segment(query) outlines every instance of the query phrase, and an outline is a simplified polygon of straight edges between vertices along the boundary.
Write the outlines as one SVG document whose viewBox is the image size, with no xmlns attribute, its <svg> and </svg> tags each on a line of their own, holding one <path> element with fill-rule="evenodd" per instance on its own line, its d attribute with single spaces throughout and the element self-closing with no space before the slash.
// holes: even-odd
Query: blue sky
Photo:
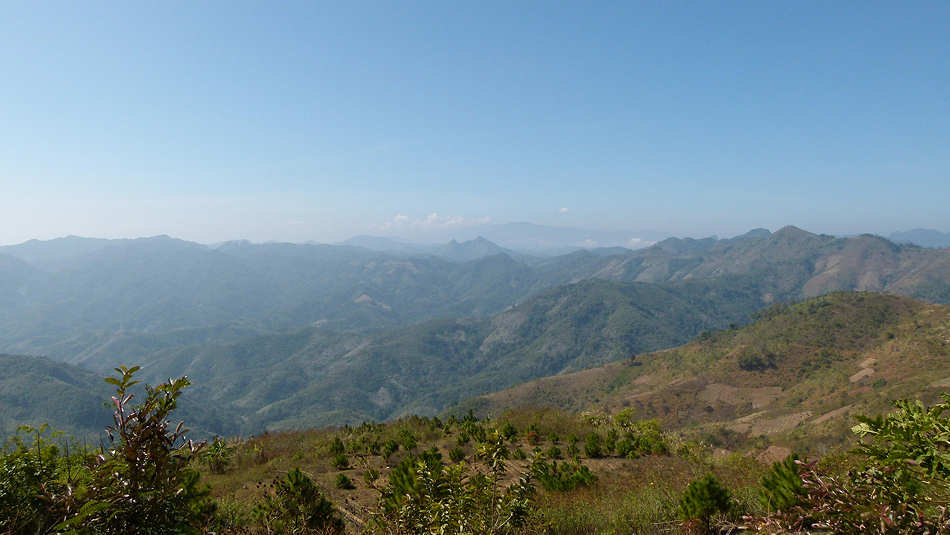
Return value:
<svg viewBox="0 0 950 535">
<path fill-rule="evenodd" d="M 827 233 L 888 232 L 919 226 L 950 230 L 950 2 L 439 2 L 112 2 L 4 2 L 0 12 L 0 244 L 67 234 L 133 236 L 166 233 L 207 242 L 233 238 L 335 241 L 353 234 L 412 234 L 428 227 L 521 221 L 605 229 L 652 229 L 683 235 L 734 234 L 753 227 L 777 228 L 788 223 Z"/>
</svg>

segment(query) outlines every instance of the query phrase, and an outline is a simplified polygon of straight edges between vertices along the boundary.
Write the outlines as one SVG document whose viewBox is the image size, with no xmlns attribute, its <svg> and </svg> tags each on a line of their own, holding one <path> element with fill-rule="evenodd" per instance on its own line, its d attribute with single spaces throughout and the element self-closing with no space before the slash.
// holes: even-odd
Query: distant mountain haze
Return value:
<svg viewBox="0 0 950 535">
<path fill-rule="evenodd" d="M 761 228 L 731 239 L 669 238 L 643 249 L 601 248 L 547 258 L 516 253 L 484 238 L 414 250 L 383 252 L 352 245 L 229 242 L 208 246 L 162 236 L 131 240 L 90 240 L 71 238 L 6 247 L 0 249 L 0 351 L 12 354 L 43 355 L 103 374 L 118 364 L 141 364 L 150 381 L 188 373 L 198 382 L 194 395 L 222 409 L 246 413 L 243 423 L 221 421 L 223 427 L 253 430 L 390 418 L 410 412 L 433 414 L 463 399 L 521 382 L 625 358 L 628 354 L 680 345 L 703 330 L 739 323 L 770 303 L 797 300 L 837 290 L 883 291 L 945 303 L 950 302 L 950 250 L 900 245 L 873 235 L 839 238 L 787 227 L 773 233 Z"/>
<path fill-rule="evenodd" d="M 918 245 L 922 247 L 939 248 L 946 248 L 950 247 L 950 233 L 942 232 L 931 229 L 915 229 L 910 231 L 896 232 L 890 235 L 890 240 L 896 243 L 908 243 Z"/>
</svg>

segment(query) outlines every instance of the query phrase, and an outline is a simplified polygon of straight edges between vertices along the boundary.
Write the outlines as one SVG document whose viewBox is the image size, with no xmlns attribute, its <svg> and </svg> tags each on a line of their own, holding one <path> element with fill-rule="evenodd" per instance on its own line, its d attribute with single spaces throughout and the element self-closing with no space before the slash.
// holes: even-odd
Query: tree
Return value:
<svg viewBox="0 0 950 535">
<path fill-rule="evenodd" d="M 784 460 L 774 463 L 769 471 L 763 477 L 761 483 L 763 488 L 760 495 L 760 504 L 769 511 L 785 510 L 798 504 L 805 491 L 803 485 L 802 478 L 799 473 L 798 455 L 791 455 Z"/>
<path fill-rule="evenodd" d="M 708 474 L 702 478 L 691 482 L 687 488 L 680 502 L 680 511 L 682 518 L 690 524 L 698 522 L 703 534 L 711 533 L 711 517 L 718 513 L 727 511 L 730 507 L 731 493 L 718 480 L 713 474 Z"/>
<path fill-rule="evenodd" d="M 252 515 L 268 534 L 288 533 L 303 534 L 342 534 L 344 530 L 343 520 L 333 505 L 323 494 L 310 478 L 297 468 L 288 473 L 284 479 L 278 478 L 271 483 L 272 493 L 267 494 L 253 510 Z"/>
</svg>

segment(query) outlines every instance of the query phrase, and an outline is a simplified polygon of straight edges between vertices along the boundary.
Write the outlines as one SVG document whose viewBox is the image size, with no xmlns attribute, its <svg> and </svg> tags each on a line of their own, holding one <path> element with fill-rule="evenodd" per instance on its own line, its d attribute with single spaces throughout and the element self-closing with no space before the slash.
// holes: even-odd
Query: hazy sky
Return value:
<svg viewBox="0 0 950 535">
<path fill-rule="evenodd" d="M 921 226 L 950 230 L 950 2 L 756 2 L 247 2 L 2 2 L 0 10 L 0 244 L 70 234 L 116 237 L 166 233 L 203 242 L 234 238 L 334 241 L 356 233 L 403 234 L 429 227 L 519 221 L 598 228 L 655 229 L 686 235 L 733 234 L 752 227 L 791 224 L 828 233 L 882 232 Z"/>
</svg>

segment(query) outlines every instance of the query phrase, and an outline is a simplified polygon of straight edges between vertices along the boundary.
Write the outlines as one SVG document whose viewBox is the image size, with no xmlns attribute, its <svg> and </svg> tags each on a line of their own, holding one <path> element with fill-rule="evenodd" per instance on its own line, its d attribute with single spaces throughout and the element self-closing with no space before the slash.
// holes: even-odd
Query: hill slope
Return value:
<svg viewBox="0 0 950 535">
<path fill-rule="evenodd" d="M 877 237 L 834 238 L 787 227 L 773 234 L 761 228 L 733 239 L 669 239 L 641 250 L 611 249 L 584 251 L 547 259 L 520 258 L 483 239 L 445 247 L 456 262 L 421 253 L 380 253 L 357 247 L 308 244 L 255 244 L 233 241 L 212 248 L 163 236 L 132 240 L 61 239 L 0 248 L 0 351 L 23 354 L 41 354 L 70 362 L 82 362 L 116 337 L 124 339 L 140 334 L 153 336 L 183 329 L 232 329 L 265 333 L 314 326 L 356 332 L 396 328 L 436 318 L 471 316 L 485 318 L 531 295 L 559 286 L 589 279 L 658 283 L 745 276 L 759 289 L 764 302 L 815 296 L 834 290 L 882 291 L 950 303 L 950 251 L 895 244 Z"/>
<path fill-rule="evenodd" d="M 591 280 L 551 290 L 487 319 L 457 319 L 435 320 L 411 327 L 370 334 L 342 333 L 315 328 L 290 333 L 254 336 L 231 343 L 183 346 L 150 354 L 142 372 L 150 381 L 185 372 L 197 382 L 195 390 L 211 402 L 245 411 L 249 429 L 299 427 L 387 419 L 409 413 L 434 414 L 463 399 L 523 381 L 621 359 L 630 354 L 684 343 L 701 331 L 745 320 L 748 311 L 757 307 L 755 292 L 735 289 L 745 284 L 737 280 L 732 285 L 695 282 L 659 285 Z M 110 366 L 121 364 L 100 356 L 99 365 Z"/>
<path fill-rule="evenodd" d="M 639 418 L 659 418 L 673 428 L 698 428 L 715 436 L 731 436 L 736 440 L 764 436 L 770 441 L 805 451 L 835 445 L 847 436 L 848 413 L 874 413 L 888 408 L 887 400 L 910 397 L 934 400 L 938 392 L 950 389 L 950 307 L 929 304 L 905 298 L 869 293 L 837 293 L 789 306 L 780 305 L 763 312 L 759 321 L 738 329 L 707 334 L 686 346 L 648 354 L 588 370 L 536 380 L 472 400 L 461 407 L 474 407 L 483 413 L 499 413 L 510 407 L 540 405 L 575 410 L 632 408 Z"/>
</svg>

